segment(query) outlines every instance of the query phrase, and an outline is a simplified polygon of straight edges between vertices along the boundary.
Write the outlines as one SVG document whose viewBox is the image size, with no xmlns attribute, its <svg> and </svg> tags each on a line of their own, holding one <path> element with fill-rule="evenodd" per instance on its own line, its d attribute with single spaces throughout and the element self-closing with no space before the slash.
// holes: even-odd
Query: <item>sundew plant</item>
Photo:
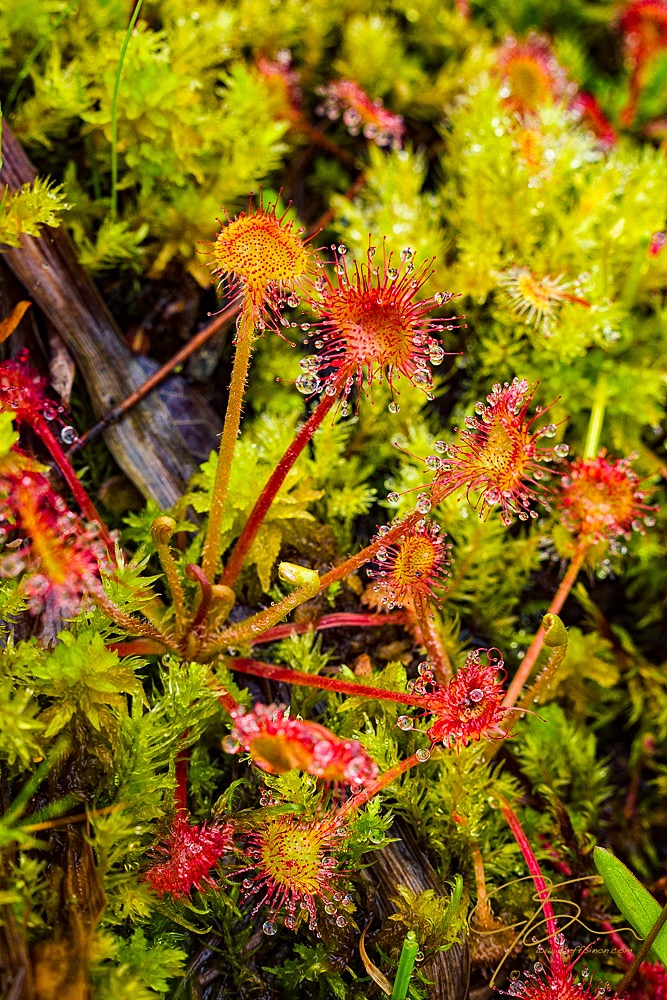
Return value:
<svg viewBox="0 0 667 1000">
<path fill-rule="evenodd" d="M 537 1000 L 667 1000 L 667 685 L 664 620 L 665 363 L 667 358 L 667 0 L 555 0 L 553 4 L 411 0 L 260 3 L 256 0 L 8 0 L 0 11 L 0 657 L 0 996 L 9 1000 L 219 1000 L 230 998 L 489 1000 L 495 995 Z"/>
</svg>

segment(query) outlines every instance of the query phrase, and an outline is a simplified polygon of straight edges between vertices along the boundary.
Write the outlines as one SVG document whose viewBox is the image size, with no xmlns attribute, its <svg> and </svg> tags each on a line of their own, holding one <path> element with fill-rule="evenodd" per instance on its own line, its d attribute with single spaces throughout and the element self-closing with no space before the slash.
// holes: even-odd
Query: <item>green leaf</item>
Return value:
<svg viewBox="0 0 667 1000">
<path fill-rule="evenodd" d="M 413 931 L 409 931 L 404 941 L 397 972 L 391 996 L 391 1000 L 405 1000 L 419 947 L 419 943 L 415 934 Z"/>
<path fill-rule="evenodd" d="M 4 412 L 0 414 L 0 458 L 8 454 L 13 446 L 19 440 L 19 434 L 15 429 L 13 423 L 11 412 Z"/>
<path fill-rule="evenodd" d="M 661 913 L 661 908 L 658 903 L 627 867 L 606 849 L 595 847 L 594 858 L 597 869 L 619 910 L 641 937 L 645 940 Z M 652 946 L 652 952 L 667 967 L 667 926 L 659 933 Z"/>
</svg>

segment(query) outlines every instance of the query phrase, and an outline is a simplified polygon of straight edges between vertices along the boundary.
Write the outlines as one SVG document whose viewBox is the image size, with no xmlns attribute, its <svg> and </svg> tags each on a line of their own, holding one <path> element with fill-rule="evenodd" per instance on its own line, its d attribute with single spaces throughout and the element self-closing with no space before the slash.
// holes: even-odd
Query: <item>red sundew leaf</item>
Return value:
<svg viewBox="0 0 667 1000">
<path fill-rule="evenodd" d="M 436 718 L 426 733 L 430 740 L 458 750 L 482 739 L 504 738 L 507 734 L 501 726 L 509 711 L 502 704 L 505 692 L 502 687 L 503 658 L 498 651 L 481 649 L 470 652 L 464 666 L 460 667 L 452 681 L 446 686 L 434 684 L 432 671 L 427 667 L 420 668 L 420 676 L 413 689 L 414 694 L 423 696 L 423 707 Z M 482 662 L 482 657 L 486 657 L 487 663 Z"/>
<path fill-rule="evenodd" d="M 255 898 L 253 915 L 263 906 L 267 907 L 270 915 L 263 928 L 267 935 L 275 934 L 274 918 L 282 910 L 286 911 L 285 925 L 290 929 L 295 929 L 297 907 L 308 914 L 310 930 L 317 930 L 317 900 L 323 901 L 327 914 L 336 917 L 337 926 L 346 926 L 346 918 L 341 914 L 337 915 L 337 903 L 351 901 L 345 898 L 343 878 L 348 874 L 340 868 L 338 859 L 344 844 L 346 829 L 335 815 L 322 820 L 304 821 L 291 814 L 269 816 L 248 834 L 248 852 L 251 864 L 238 869 L 236 873 L 247 875 L 242 884 L 242 891 L 247 899 Z"/>
<path fill-rule="evenodd" d="M 155 856 L 166 859 L 147 870 L 143 877 L 160 896 L 169 894 L 177 899 L 187 897 L 193 889 L 202 889 L 207 885 L 215 884 L 211 871 L 219 859 L 230 848 L 232 829 L 229 823 L 223 826 L 204 823 L 192 825 L 183 813 L 177 815 L 163 844 L 155 849 Z"/>
<path fill-rule="evenodd" d="M 233 713 L 234 727 L 222 746 L 229 752 L 236 753 L 240 748 L 247 749 L 257 766 L 270 773 L 281 773 L 297 768 L 338 785 L 347 785 L 356 791 L 369 785 L 378 777 L 378 767 L 358 741 L 340 738 L 319 724 L 290 718 L 284 706 L 257 704 L 251 712 L 241 707 Z"/>
</svg>

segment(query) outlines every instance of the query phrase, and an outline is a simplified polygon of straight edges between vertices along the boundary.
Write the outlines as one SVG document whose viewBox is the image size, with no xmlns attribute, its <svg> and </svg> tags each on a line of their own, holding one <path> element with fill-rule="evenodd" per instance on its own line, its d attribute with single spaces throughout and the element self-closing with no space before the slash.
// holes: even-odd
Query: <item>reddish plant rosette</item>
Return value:
<svg viewBox="0 0 667 1000">
<path fill-rule="evenodd" d="M 355 792 L 371 784 L 378 776 L 378 767 L 357 740 L 342 739 L 319 724 L 291 718 L 285 706 L 257 704 L 251 712 L 241 707 L 231 714 L 235 725 L 223 745 L 227 751 L 235 753 L 242 749 L 249 752 L 255 764 L 268 773 L 275 774 L 298 768 L 338 786 L 347 785 Z"/>
<path fill-rule="evenodd" d="M 147 870 L 144 875 L 145 881 L 161 896 L 169 894 L 178 899 L 186 898 L 193 889 L 202 889 L 216 883 L 210 872 L 225 852 L 231 847 L 232 825 L 224 825 L 203 823 L 191 825 L 187 816 L 182 812 L 177 814 L 163 843 L 154 850 L 156 857 L 164 859 Z"/>
</svg>

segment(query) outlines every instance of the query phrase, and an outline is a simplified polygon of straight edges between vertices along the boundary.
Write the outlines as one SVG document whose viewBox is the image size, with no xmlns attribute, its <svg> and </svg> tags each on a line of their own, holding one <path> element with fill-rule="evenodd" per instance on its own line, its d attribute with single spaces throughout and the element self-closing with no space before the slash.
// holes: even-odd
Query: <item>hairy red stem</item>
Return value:
<svg viewBox="0 0 667 1000">
<path fill-rule="evenodd" d="M 414 599 L 414 618 L 420 634 L 423 646 L 425 647 L 429 662 L 434 669 L 439 684 L 445 685 L 451 681 L 453 676 L 452 665 L 438 633 L 428 600 L 418 596 Z"/>
<path fill-rule="evenodd" d="M 100 532 L 111 559 L 115 562 L 115 547 L 108 530 L 104 522 L 88 494 L 78 478 L 59 442 L 53 433 L 46 420 L 40 417 L 32 421 L 33 428 L 48 449 L 58 468 L 74 496 L 81 511 L 87 520 L 97 522 L 100 527 Z"/>
<path fill-rule="evenodd" d="M 142 656 L 149 655 L 161 655 L 168 652 L 168 647 L 153 639 L 147 638 L 137 638 L 134 639 L 111 643 L 106 644 L 106 649 L 113 652 L 117 652 L 120 657 L 132 655 Z"/>
<path fill-rule="evenodd" d="M 542 649 L 546 632 L 544 626 L 540 626 L 526 653 L 516 674 L 508 688 L 503 705 L 509 708 L 514 706 L 537 660 Z M 558 615 L 562 608 L 576 580 L 590 546 L 589 541 L 581 541 L 575 553 L 571 563 L 546 613 Z"/>
<path fill-rule="evenodd" d="M 345 803 L 339 811 L 339 816 L 342 817 L 366 804 L 373 797 L 403 774 L 414 766 L 424 762 L 415 752 L 409 757 L 400 762 L 380 776 L 371 784 L 356 794 Z"/>
<path fill-rule="evenodd" d="M 176 780 L 175 799 L 175 804 L 177 811 L 187 812 L 187 785 L 190 751 L 190 747 L 184 747 L 176 753 L 175 762 L 175 776 Z M 183 734 L 183 738 L 187 737 L 189 730 L 186 730 Z"/>
<path fill-rule="evenodd" d="M 201 568 L 195 564 L 188 564 L 185 570 L 186 574 L 190 580 L 198 582 L 201 589 L 201 598 L 199 606 L 193 619 L 189 627 L 190 631 L 194 631 L 205 619 L 210 607 L 212 596 L 212 588 L 211 584 Z"/>
<path fill-rule="evenodd" d="M 618 933 L 615 927 L 608 921 L 600 921 L 601 929 L 606 933 L 611 944 L 618 950 L 626 964 L 631 964 L 635 957 L 633 952 L 625 943 Z"/>
<path fill-rule="evenodd" d="M 233 696 L 223 689 L 215 687 L 215 682 L 213 679 L 209 685 L 213 691 L 217 699 L 230 715 L 240 707 L 239 703 L 233 698 Z"/>
<path fill-rule="evenodd" d="M 333 691 L 344 694 L 389 701 L 423 708 L 427 707 L 424 699 L 404 692 L 393 692 L 358 683 L 340 680 L 336 678 L 303 673 L 249 658 L 234 658 L 227 661 L 230 669 L 275 681 Z"/>
<path fill-rule="evenodd" d="M 500 809 L 514 836 L 520 849 L 533 880 L 542 906 L 546 925 L 551 944 L 551 962 L 555 981 L 564 973 L 564 964 L 561 950 L 556 941 L 558 934 L 558 928 L 549 893 L 548 886 L 531 846 L 517 817 L 507 802 L 500 799 Z"/>
<path fill-rule="evenodd" d="M 333 613 L 322 617 L 314 622 L 296 623 L 288 623 L 272 627 L 265 632 L 258 636 L 253 636 L 249 641 L 250 645 L 271 643 L 288 637 L 292 634 L 300 635 L 312 630 L 320 631 L 340 627 L 356 628 L 361 627 L 379 627 L 386 625 L 407 624 L 408 620 L 407 612 L 399 611 L 386 614 Z"/>
<path fill-rule="evenodd" d="M 324 394 L 309 419 L 302 426 L 278 463 L 259 496 L 235 545 L 221 578 L 222 584 L 232 587 L 241 571 L 244 559 L 269 509 L 292 467 L 337 399 L 337 395 L 328 395 Z"/>
<path fill-rule="evenodd" d="M 345 578 L 366 563 L 373 559 L 379 549 L 393 543 L 409 530 L 424 516 L 420 513 L 415 511 L 388 529 L 384 534 L 380 534 L 372 543 L 325 574 L 320 579 L 320 592 L 324 591 L 333 583 Z"/>
</svg>

